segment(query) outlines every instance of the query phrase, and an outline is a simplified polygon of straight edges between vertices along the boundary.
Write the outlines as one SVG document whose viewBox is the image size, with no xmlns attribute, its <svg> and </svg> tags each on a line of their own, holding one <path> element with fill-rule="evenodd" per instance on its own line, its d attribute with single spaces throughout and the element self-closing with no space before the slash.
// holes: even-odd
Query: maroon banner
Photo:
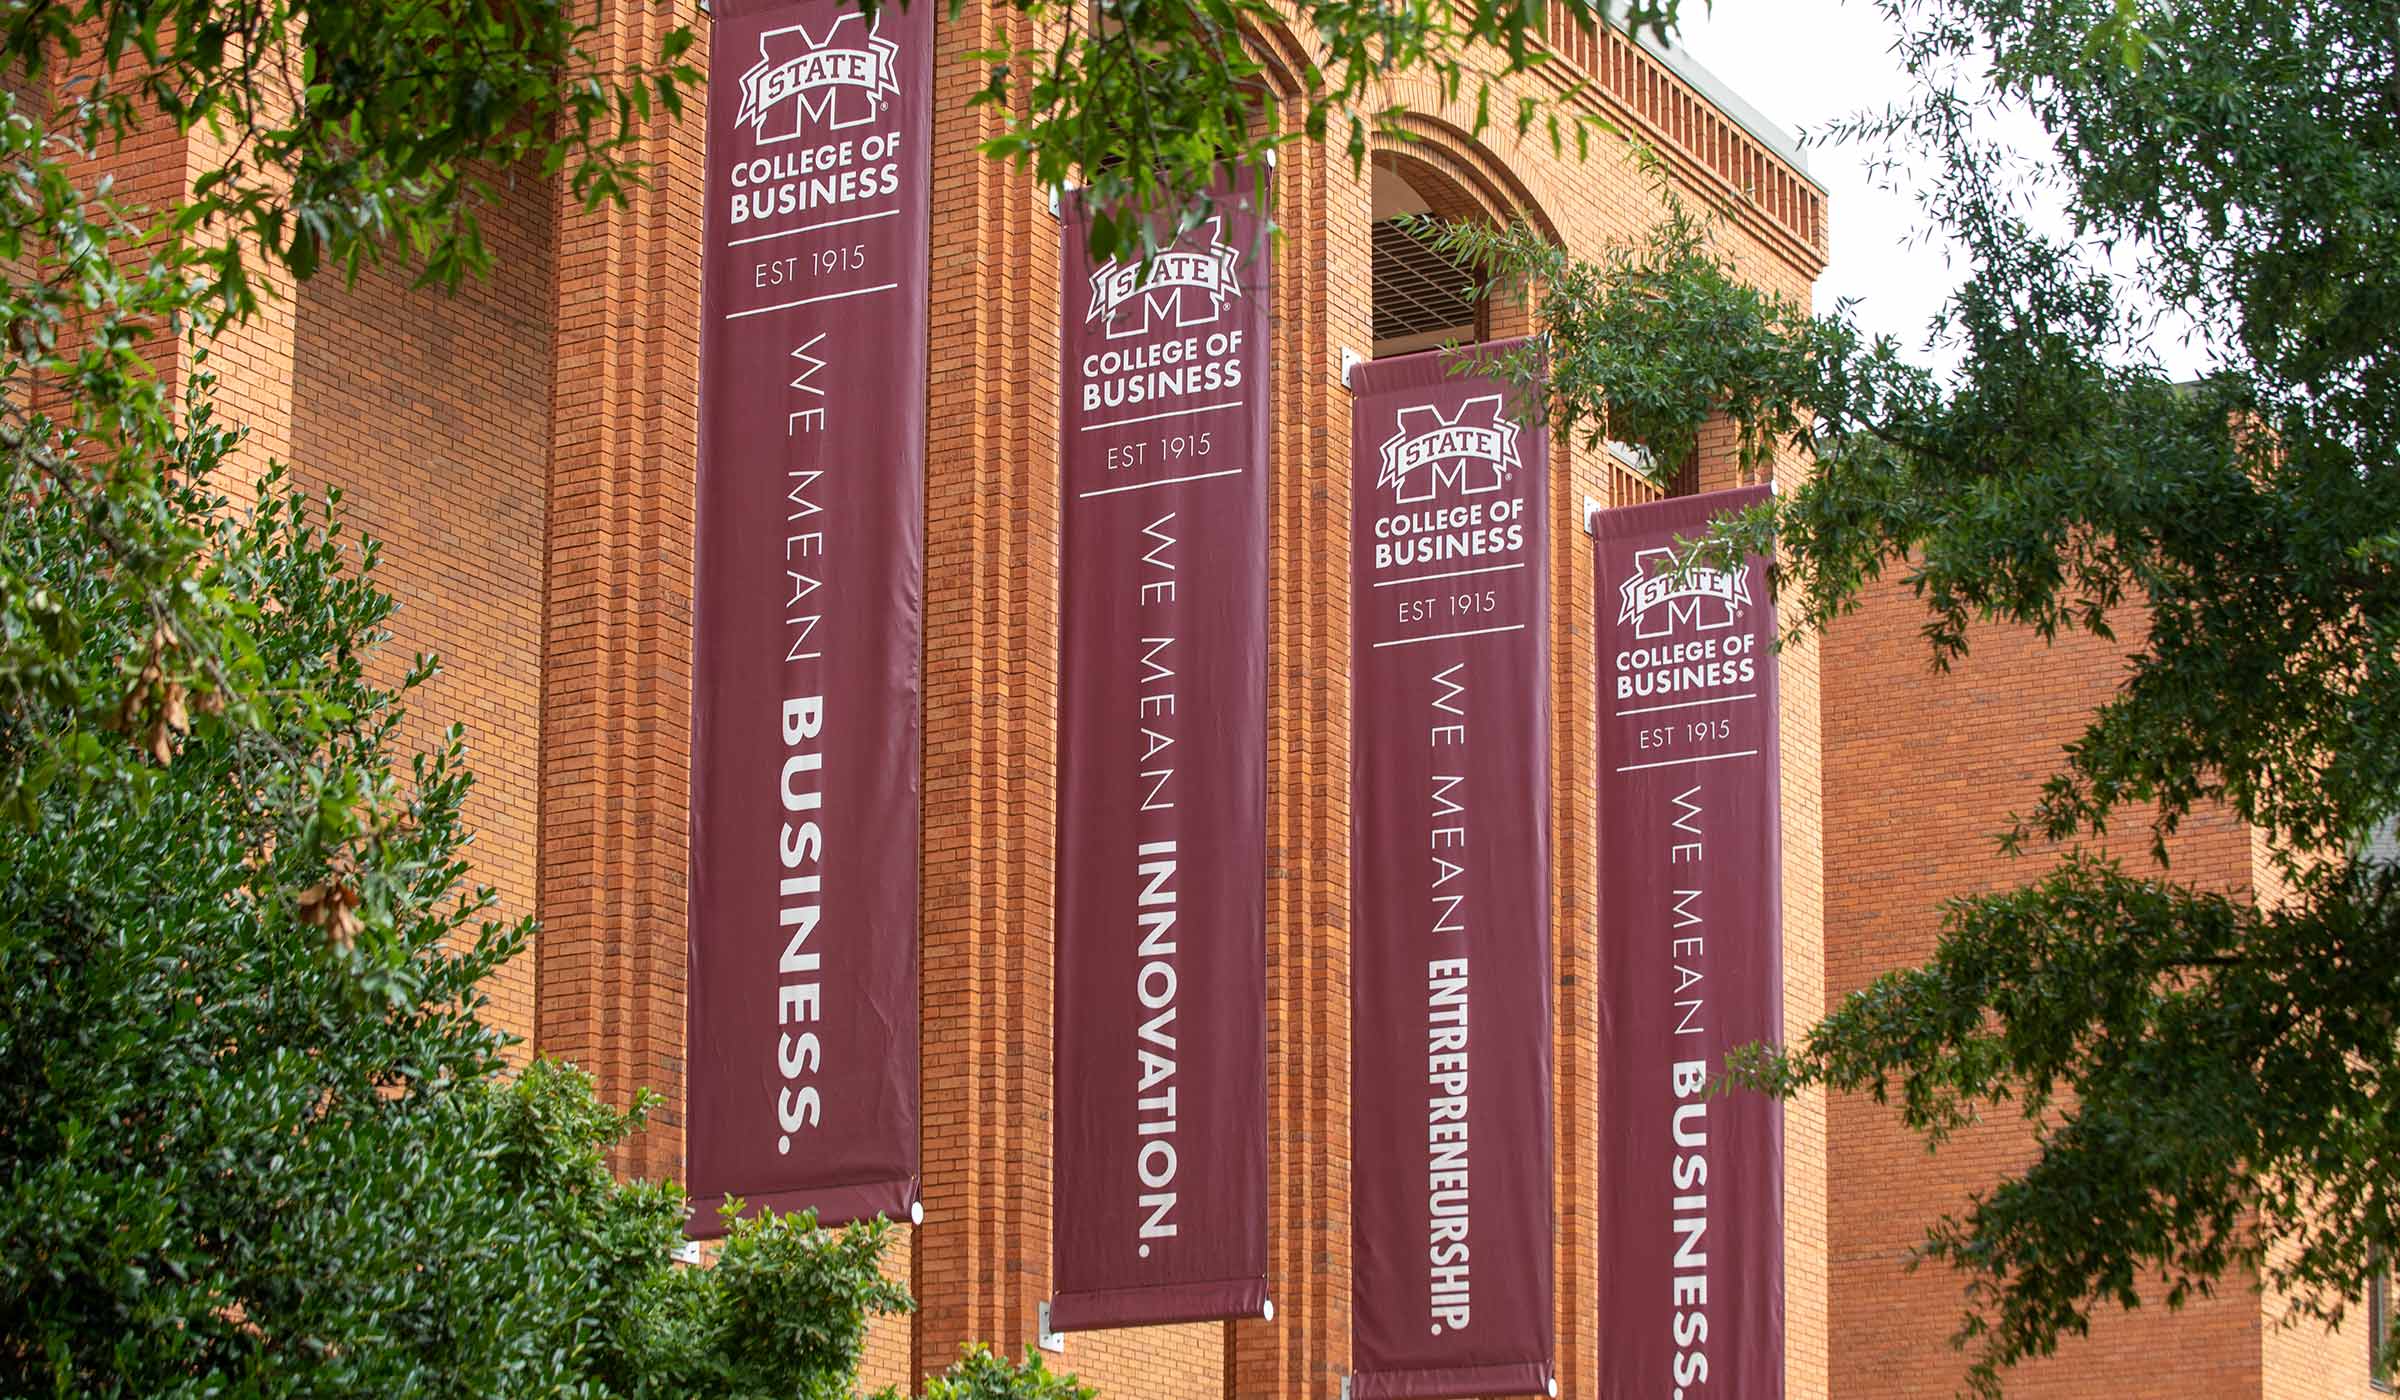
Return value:
<svg viewBox="0 0 2400 1400">
<path fill-rule="evenodd" d="M 1054 1328 L 1072 1330 L 1262 1315 L 1266 1308 L 1264 850 L 1268 239 L 1245 179 L 1226 186 L 1213 217 L 1150 262 L 1090 260 L 1087 212 L 1071 197 L 1063 210 L 1062 469 L 1064 494 L 1054 1079 Z"/>
<path fill-rule="evenodd" d="M 1599 948 L 1600 1312 L 1606 1330 L 1599 1394 L 1771 1400 L 1784 1394 L 1783 1149 L 1780 1104 L 1752 1092 L 1708 1096 L 1732 1047 L 1782 1038 L 1778 727 L 1774 610 L 1762 558 L 1735 572 L 1683 564 L 1714 519 L 1769 498 L 1764 486 L 1600 512 L 1596 517 L 1600 900 Z"/>
<path fill-rule="evenodd" d="M 1357 1398 L 1547 1394 L 1554 1373 L 1552 1128 L 1547 451 L 1541 423 L 1518 421 L 1506 384 L 1453 370 L 1477 351 L 1431 352 L 1365 364 L 1353 372 L 1352 1074 L 1353 1394 Z"/>
<path fill-rule="evenodd" d="M 822 1224 L 910 1214 L 918 1201 L 917 907 L 932 5 L 883 6 L 870 21 L 844 0 L 717 0 L 712 41 L 701 339 L 690 893 L 688 1166 L 696 1235 L 721 1234 L 724 1197 L 779 1210 L 816 1209 Z"/>
</svg>

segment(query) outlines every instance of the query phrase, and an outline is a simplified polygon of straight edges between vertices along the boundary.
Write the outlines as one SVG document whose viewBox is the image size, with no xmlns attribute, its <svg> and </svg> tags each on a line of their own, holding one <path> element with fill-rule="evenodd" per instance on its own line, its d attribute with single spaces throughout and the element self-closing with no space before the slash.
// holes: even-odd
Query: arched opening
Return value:
<svg viewBox="0 0 2400 1400">
<path fill-rule="evenodd" d="M 1490 338 L 1490 318 L 1472 273 L 1410 232 L 1404 222 L 1407 216 L 1430 214 L 1443 219 L 1479 219 L 1486 216 L 1477 201 L 1429 166 L 1400 156 L 1379 155 L 1372 166 L 1372 280 L 1373 356 L 1379 358 Z"/>
</svg>

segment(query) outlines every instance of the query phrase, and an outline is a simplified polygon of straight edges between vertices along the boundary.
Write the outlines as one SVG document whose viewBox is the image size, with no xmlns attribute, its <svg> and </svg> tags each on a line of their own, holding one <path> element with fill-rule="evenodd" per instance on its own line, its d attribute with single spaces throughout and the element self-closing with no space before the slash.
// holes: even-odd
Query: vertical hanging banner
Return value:
<svg viewBox="0 0 2400 1400">
<path fill-rule="evenodd" d="M 1352 1010 L 1353 1395 L 1360 1399 L 1546 1394 L 1554 1374 L 1552 1125 L 1547 454 L 1542 423 L 1519 421 L 1511 385 L 1452 369 L 1497 345 L 1371 362 L 1354 371 L 1353 489 Z"/>
<path fill-rule="evenodd" d="M 1062 459 L 1063 545 L 1054 1079 L 1054 1328 L 1072 1330 L 1255 1316 L 1267 1311 L 1264 885 L 1268 235 L 1248 176 L 1234 175 L 1218 191 L 1215 215 L 1152 259 L 1094 263 L 1087 251 L 1089 212 L 1071 195 L 1063 211 Z"/>
<path fill-rule="evenodd" d="M 1717 518 L 1769 498 L 1761 486 L 1599 512 L 1596 520 L 1600 891 L 1599 955 L 1600 1313 L 1606 1331 L 1599 1394 L 1771 1400 L 1784 1394 L 1783 1153 L 1780 1104 L 1751 1092 L 1707 1096 L 1731 1048 L 1782 1039 L 1778 723 L 1774 609 L 1761 557 L 1734 571 L 1679 566 Z"/>
<path fill-rule="evenodd" d="M 911 1215 L 918 1195 L 917 913 L 932 5 L 884 6 L 869 20 L 844 0 L 717 0 L 712 37 L 701 331 L 688 1010 L 688 1169 L 695 1236 L 722 1234 L 724 1197 L 779 1210 L 815 1209 L 822 1224 Z"/>
</svg>

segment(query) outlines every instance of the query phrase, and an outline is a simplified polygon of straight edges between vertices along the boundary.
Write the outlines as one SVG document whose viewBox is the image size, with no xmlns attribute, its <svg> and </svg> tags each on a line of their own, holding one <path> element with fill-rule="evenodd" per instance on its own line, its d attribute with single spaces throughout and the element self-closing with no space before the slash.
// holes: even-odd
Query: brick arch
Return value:
<svg viewBox="0 0 2400 1400">
<path fill-rule="evenodd" d="M 1402 134 L 1379 133 L 1370 141 L 1370 160 L 1399 168 L 1445 218 L 1481 218 L 1496 222 L 1522 219 L 1551 242 L 1565 242 L 1550 211 L 1558 202 L 1545 196 L 1548 180 L 1538 172 L 1529 176 L 1502 159 L 1477 136 L 1432 113 L 1444 106 L 1437 88 L 1418 80 L 1405 80 L 1395 85 L 1394 97 L 1405 109 L 1397 124 Z M 1457 203 L 1456 210 L 1445 206 L 1444 199 Z"/>
<path fill-rule="evenodd" d="M 1411 111 L 1399 118 L 1400 134 L 1381 134 L 1370 144 L 1370 163 L 1398 174 L 1425 200 L 1434 215 L 1447 221 L 1499 224 L 1522 220 L 1551 242 L 1563 242 L 1548 213 L 1525 184 L 1474 137 L 1442 121 Z M 1519 299 L 1480 297 L 1476 311 L 1476 339 L 1486 341 L 1527 333 L 1533 329 L 1529 306 Z"/>
<path fill-rule="evenodd" d="M 1455 173 L 1455 163 L 1435 158 L 1435 153 L 1405 143 L 1388 142 L 1370 154 L 1371 165 L 1396 172 L 1427 202 L 1434 217 L 1453 222 L 1497 222 L 1509 216 L 1509 210 L 1493 208 L 1487 192 L 1478 191 Z"/>
<path fill-rule="evenodd" d="M 1279 102 L 1287 103 L 1302 96 L 1306 89 L 1305 75 L 1313 64 L 1310 50 L 1298 33 L 1276 16 L 1249 14 L 1241 20 L 1240 31 L 1252 56 L 1263 64 L 1274 98 Z"/>
</svg>

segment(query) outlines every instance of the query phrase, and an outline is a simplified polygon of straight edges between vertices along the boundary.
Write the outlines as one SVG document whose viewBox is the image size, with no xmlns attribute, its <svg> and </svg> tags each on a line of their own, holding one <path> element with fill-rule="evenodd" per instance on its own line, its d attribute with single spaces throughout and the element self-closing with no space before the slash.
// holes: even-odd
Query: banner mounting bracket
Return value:
<svg viewBox="0 0 2400 1400">
<path fill-rule="evenodd" d="M 1596 532 L 1597 516 L 1603 508 L 1601 502 L 1595 496 L 1585 495 L 1583 499 L 1583 529 L 1588 535 Z"/>
<path fill-rule="evenodd" d="M 1053 1329 L 1051 1323 L 1051 1302 L 1046 1298 L 1039 1302 L 1037 1312 L 1037 1332 L 1036 1345 L 1039 1349 L 1061 1355 L 1065 1350 L 1065 1339 L 1063 1334 Z"/>
</svg>

